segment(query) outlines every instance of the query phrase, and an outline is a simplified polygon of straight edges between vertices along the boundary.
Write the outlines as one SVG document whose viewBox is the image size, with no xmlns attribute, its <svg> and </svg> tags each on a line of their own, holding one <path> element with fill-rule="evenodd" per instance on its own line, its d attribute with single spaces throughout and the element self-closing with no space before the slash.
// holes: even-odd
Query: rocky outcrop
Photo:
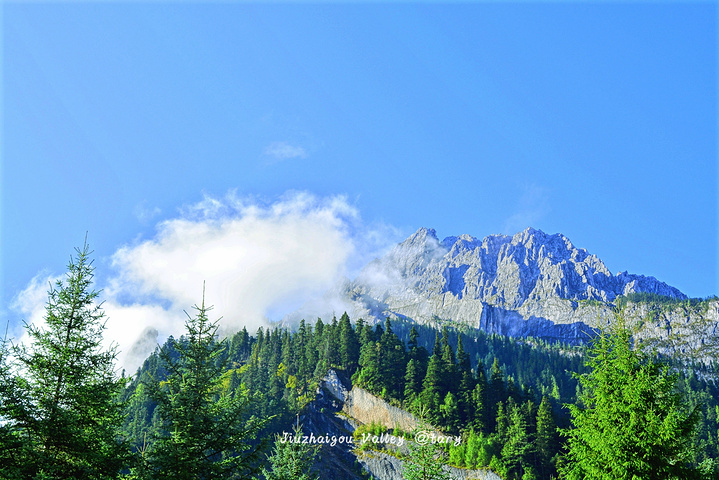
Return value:
<svg viewBox="0 0 719 480">
<path fill-rule="evenodd" d="M 461 322 L 488 332 L 517 336 L 532 336 L 571 343 L 580 343 L 590 338 L 593 328 L 605 325 L 613 319 L 611 303 L 629 293 L 651 293 L 678 300 L 687 298 L 679 290 L 651 277 L 623 272 L 613 275 L 599 258 L 573 245 L 569 239 L 560 234 L 549 235 L 531 228 L 512 236 L 492 235 L 480 240 L 468 235 L 438 239 L 434 230 L 423 228 L 397 246 L 385 256 L 368 264 L 354 281 L 347 284 L 345 292 L 355 306 L 355 315 L 369 319 L 391 317 L 409 318 L 420 323 L 432 323 L 439 319 Z M 676 328 L 675 318 L 667 317 L 668 329 Z M 693 320 L 700 319 L 694 313 Z"/>
<path fill-rule="evenodd" d="M 351 417 L 364 424 L 369 424 L 373 422 L 380 424 L 392 429 L 399 428 L 405 431 L 412 431 L 420 426 L 419 420 L 413 415 L 406 411 L 391 405 L 361 388 L 355 386 L 347 394 L 342 411 Z"/>
<path fill-rule="evenodd" d="M 320 383 L 316 400 L 309 405 L 308 412 L 301 418 L 307 434 L 312 433 L 316 436 L 349 436 L 361 424 L 379 423 L 390 429 L 400 428 L 405 431 L 410 431 L 420 428 L 420 422 L 414 415 L 392 405 L 361 388 L 353 387 L 339 376 L 336 371 L 330 370 Z M 321 445 L 322 467 L 321 478 L 336 478 L 355 479 L 360 478 L 359 468 L 377 480 L 403 480 L 402 472 L 403 460 L 390 454 L 374 450 L 358 450 L 355 445 L 338 442 L 335 446 Z M 451 478 L 458 480 L 502 480 L 494 473 L 487 470 L 471 470 L 446 466 L 445 469 L 451 474 Z M 409 453 L 408 444 L 395 450 L 402 456 Z"/>
</svg>

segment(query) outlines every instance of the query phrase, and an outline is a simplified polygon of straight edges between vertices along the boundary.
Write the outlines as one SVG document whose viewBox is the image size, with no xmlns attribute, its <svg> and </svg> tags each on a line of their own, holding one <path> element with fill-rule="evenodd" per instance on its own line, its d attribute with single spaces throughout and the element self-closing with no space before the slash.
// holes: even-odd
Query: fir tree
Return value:
<svg viewBox="0 0 719 480">
<path fill-rule="evenodd" d="M 387 318 L 385 324 L 385 328 L 380 340 L 380 356 L 381 360 L 380 367 L 382 387 L 386 390 L 390 397 L 397 399 L 401 399 L 404 393 L 404 378 L 406 371 L 407 359 L 404 344 L 392 330 L 389 318 Z"/>
<path fill-rule="evenodd" d="M 237 479 L 249 478 L 257 472 L 256 462 L 258 458 L 260 445 L 250 445 L 257 432 L 268 420 L 246 420 L 249 398 L 241 389 L 229 394 L 221 390 L 226 374 L 224 365 L 215 361 L 225 347 L 225 342 L 219 342 L 214 338 L 218 328 L 217 321 L 211 322 L 207 316 L 203 293 L 202 305 L 193 307 L 198 313 L 193 317 L 188 316 L 186 324 L 188 336 L 174 344 L 179 356 L 173 360 L 167 348 L 163 348 L 160 355 L 168 375 L 166 380 L 157 379 L 146 384 L 151 397 L 156 403 L 164 430 L 149 453 L 145 469 L 152 480 L 184 480 Z M 271 337 L 269 333 L 263 337 L 263 342 L 269 342 Z M 260 345 L 258 340 L 255 356 Z"/>
<path fill-rule="evenodd" d="M 449 480 L 452 478 L 445 466 L 446 460 L 444 452 L 438 444 L 428 440 L 428 441 L 420 443 L 411 442 L 408 446 L 410 452 L 408 458 L 403 462 L 402 469 L 402 474 L 405 480 Z M 418 438 L 416 434 L 414 438 Z"/>
<path fill-rule="evenodd" d="M 475 407 L 472 403 L 472 396 L 475 384 L 471 368 L 471 362 L 469 356 L 464 350 L 461 334 L 458 339 L 457 353 L 458 369 L 459 376 L 458 401 L 459 406 L 460 422 L 465 425 L 469 423 L 473 420 Z"/>
<path fill-rule="evenodd" d="M 421 381 L 420 372 L 418 366 L 418 362 L 416 359 L 412 358 L 407 364 L 405 375 L 405 379 L 404 400 L 410 403 L 418 396 L 421 391 Z"/>
<path fill-rule="evenodd" d="M 488 419 L 493 420 L 496 416 L 496 406 L 501 402 L 505 402 L 507 399 L 507 389 L 505 388 L 504 377 L 504 373 L 497 358 L 495 356 L 490 372 L 490 378 L 488 384 L 487 395 L 489 412 Z M 491 431 L 494 426 L 494 422 L 488 426 Z"/>
<path fill-rule="evenodd" d="M 526 469 L 530 464 L 533 451 L 533 443 L 530 434 L 527 416 L 527 412 L 515 403 L 513 398 L 510 397 L 507 402 L 507 415 L 505 439 L 503 443 L 501 452 L 502 462 L 505 465 L 507 478 L 512 479 L 519 479 Z M 504 423 L 504 420 L 498 420 L 498 424 Z"/>
<path fill-rule="evenodd" d="M 262 473 L 266 480 L 317 480 L 318 476 L 310 474 L 310 470 L 314 463 L 317 452 L 315 446 L 307 443 L 303 443 L 293 440 L 302 438 L 302 430 L 300 426 L 296 425 L 291 436 L 278 435 L 275 440 L 274 451 L 268 458 L 270 469 L 262 468 Z"/>
<path fill-rule="evenodd" d="M 103 349 L 102 344 L 106 318 L 100 304 L 95 303 L 100 292 L 91 289 L 94 273 L 89 248 L 86 242 L 69 264 L 65 282 L 59 280 L 50 290 L 44 318 L 46 326 L 25 325 L 31 344 L 28 348 L 23 345 L 12 348 L 12 360 L 4 342 L 0 354 L 0 376 L 0 417 L 5 420 L 0 431 L 0 457 L 3 461 L 3 472 L 23 478 L 62 479 L 115 479 L 128 461 L 129 450 L 126 444 L 118 440 L 123 420 L 122 405 L 115 400 L 125 382 L 125 378 L 118 378 L 114 368 L 116 353 L 114 348 Z"/>
<path fill-rule="evenodd" d="M 420 397 L 421 402 L 427 410 L 427 414 L 429 421 L 436 422 L 441 419 L 440 414 L 439 407 L 442 400 L 442 377 L 443 373 L 441 356 L 435 354 L 430 357 L 426 374 L 423 383 L 423 388 Z"/>
<path fill-rule="evenodd" d="M 557 451 L 557 428 L 552 413 L 552 408 L 548 398 L 544 396 L 541 402 L 537 413 L 536 424 L 536 449 L 540 478 L 548 478 L 553 472 L 552 463 L 552 459 Z"/>
<path fill-rule="evenodd" d="M 440 408 L 442 424 L 450 434 L 458 434 L 461 422 L 461 420 L 458 402 L 454 394 L 448 392 Z"/>
<path fill-rule="evenodd" d="M 578 377 L 582 386 L 581 405 L 569 405 L 574 428 L 562 432 L 568 439 L 568 455 L 560 469 L 564 478 L 589 480 L 625 478 L 630 479 L 685 479 L 698 478 L 698 472 L 689 466 L 691 455 L 691 440 L 698 417 L 696 409 L 689 411 L 682 396 L 676 391 L 677 377 L 667 366 L 658 362 L 654 356 L 632 348 L 631 337 L 621 318 L 617 318 L 618 328 L 610 333 L 602 332 L 593 343 L 587 362 L 592 371 Z"/>
<path fill-rule="evenodd" d="M 357 368 L 360 354 L 360 341 L 355 331 L 352 327 L 349 317 L 345 311 L 340 320 L 340 349 L 341 367 L 351 376 Z"/>
</svg>

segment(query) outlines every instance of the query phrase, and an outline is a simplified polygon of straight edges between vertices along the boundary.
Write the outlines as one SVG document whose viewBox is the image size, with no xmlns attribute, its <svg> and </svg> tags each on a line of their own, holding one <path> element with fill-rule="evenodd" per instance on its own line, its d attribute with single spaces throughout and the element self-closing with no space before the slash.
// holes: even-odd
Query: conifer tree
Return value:
<svg viewBox="0 0 719 480">
<path fill-rule="evenodd" d="M 3 461 L 2 469 L 9 477 L 16 474 L 18 478 L 66 479 L 116 479 L 129 460 L 129 447 L 118 439 L 123 420 L 122 405 L 115 400 L 125 381 L 116 374 L 114 365 L 116 353 L 114 348 L 104 349 L 102 345 L 106 319 L 101 305 L 96 303 L 99 292 L 92 290 L 94 271 L 90 258 L 91 252 L 86 242 L 82 249 L 76 249 L 76 256 L 70 260 L 65 281 L 59 280 L 50 290 L 44 318 L 45 326 L 25 325 L 32 344 L 15 346 L 11 353 L 4 342 L 0 356 L 0 401 L 0 418 L 4 419 L 0 435 L 0 457 Z"/>
<path fill-rule="evenodd" d="M 409 335 L 409 341 L 407 345 L 407 351 L 408 359 L 412 359 L 416 360 L 416 366 L 420 380 L 425 377 L 429 355 L 425 347 L 419 345 L 419 334 L 415 326 L 412 325 Z"/>
<path fill-rule="evenodd" d="M 446 396 L 440 408 L 442 423 L 449 433 L 458 435 L 461 422 L 461 420 L 458 402 L 455 396 L 450 391 Z"/>
<path fill-rule="evenodd" d="M 406 402 L 410 403 L 418 396 L 421 391 L 421 378 L 417 360 L 412 357 L 407 364 L 405 375 L 405 382 L 404 397 Z"/>
<path fill-rule="evenodd" d="M 302 430 L 300 426 L 296 425 L 293 430 L 293 434 L 288 437 L 278 435 L 275 440 L 274 451 L 268 458 L 270 469 L 262 468 L 262 474 L 266 480 L 317 480 L 318 476 L 310 474 L 310 470 L 314 463 L 317 451 L 314 445 L 293 440 L 302 438 Z"/>
<path fill-rule="evenodd" d="M 421 402 L 427 410 L 427 416 L 430 421 L 435 422 L 440 419 L 439 407 L 442 400 L 442 378 L 443 372 L 441 355 L 433 354 L 429 361 L 427 371 L 423 383 L 423 388 L 420 397 Z"/>
<path fill-rule="evenodd" d="M 616 329 L 610 332 L 601 332 L 594 342 L 587 361 L 591 371 L 578 377 L 582 386 L 581 405 L 568 405 L 574 428 L 562 432 L 568 439 L 568 453 L 560 471 L 564 478 L 594 480 L 616 478 L 641 479 L 685 479 L 698 478 L 698 472 L 689 466 L 691 455 L 691 438 L 698 418 L 696 409 L 690 410 L 676 388 L 677 376 L 650 354 L 633 348 L 630 333 L 624 325 L 622 318 L 618 316 Z"/>
<path fill-rule="evenodd" d="M 445 325 L 442 330 L 442 338 L 441 342 L 443 371 L 442 380 L 442 396 L 449 392 L 457 393 L 459 384 L 458 366 L 457 368 L 455 353 L 449 342 L 449 336 L 447 327 Z"/>
<path fill-rule="evenodd" d="M 429 440 L 421 443 L 411 442 L 408 446 L 410 451 L 409 456 L 403 463 L 402 472 L 404 479 L 409 480 L 451 480 L 452 477 L 445 467 L 446 460 L 444 451 L 438 444 Z M 426 431 L 429 427 L 425 426 L 421 427 Z M 416 434 L 414 438 L 419 438 Z"/>
<path fill-rule="evenodd" d="M 501 451 L 502 461 L 506 469 L 507 478 L 512 479 L 519 479 L 521 474 L 525 472 L 526 468 L 530 466 L 533 449 L 533 444 L 529 429 L 528 421 L 526 411 L 515 403 L 513 398 L 510 397 L 507 402 L 506 423 L 506 431 Z M 504 424 L 505 420 L 500 418 L 497 425 Z"/>
<path fill-rule="evenodd" d="M 345 311 L 340 320 L 340 355 L 342 368 L 351 376 L 357 368 L 360 354 L 360 344 L 359 339 L 355 331 L 352 327 L 349 317 Z"/>
<path fill-rule="evenodd" d="M 404 380 L 407 362 L 404 344 L 392 330 L 389 318 L 385 320 L 385 328 L 380 340 L 380 368 L 382 385 L 390 397 L 398 399 L 402 398 L 404 391 Z"/>
<path fill-rule="evenodd" d="M 226 373 L 225 365 L 215 361 L 225 348 L 225 341 L 219 342 L 215 339 L 219 321 L 211 322 L 208 318 L 203 293 L 202 305 L 193 307 L 198 313 L 186 321 L 187 337 L 174 344 L 179 356 L 173 359 L 166 348 L 161 349 L 160 355 L 168 374 L 165 380 L 157 379 L 146 384 L 150 395 L 156 403 L 164 430 L 149 453 L 145 470 L 151 480 L 198 480 L 251 478 L 256 472 L 260 445 L 250 443 L 257 432 L 268 420 L 246 420 L 249 398 L 240 388 L 233 393 L 223 391 L 222 386 Z M 263 338 L 264 343 L 270 342 L 269 332 Z M 260 347 L 259 339 L 256 350 Z"/>
<path fill-rule="evenodd" d="M 473 383 L 474 387 L 471 393 L 471 403 L 473 411 L 470 421 L 474 429 L 478 432 L 489 433 L 489 426 L 492 422 L 488 418 L 492 411 L 488 406 L 488 399 L 487 394 L 488 386 L 483 364 L 480 359 L 477 369 L 476 376 Z"/>
<path fill-rule="evenodd" d="M 459 377 L 458 399 L 460 418 L 460 422 L 466 425 L 473 420 L 475 406 L 472 405 L 472 394 L 475 387 L 475 382 L 472 374 L 470 356 L 465 352 L 461 334 L 458 339 L 457 353 L 457 357 Z"/>
<path fill-rule="evenodd" d="M 548 398 L 544 396 L 541 402 L 537 413 L 536 424 L 536 449 L 540 478 L 548 478 L 553 471 L 551 461 L 557 450 L 557 428 L 552 413 L 552 408 Z"/>
<path fill-rule="evenodd" d="M 495 424 L 493 420 L 496 418 L 496 409 L 498 404 L 507 400 L 507 390 L 504 383 L 504 373 L 497 358 L 495 356 L 490 372 L 490 378 L 488 384 L 487 395 L 489 412 L 488 413 L 488 418 L 490 421 L 489 429 L 492 430 Z"/>
</svg>

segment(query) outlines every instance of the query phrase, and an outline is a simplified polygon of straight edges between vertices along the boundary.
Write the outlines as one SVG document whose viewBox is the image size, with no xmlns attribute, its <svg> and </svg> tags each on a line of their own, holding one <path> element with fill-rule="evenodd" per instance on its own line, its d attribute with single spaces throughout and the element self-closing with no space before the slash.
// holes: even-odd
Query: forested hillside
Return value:
<svg viewBox="0 0 719 480">
<path fill-rule="evenodd" d="M 331 367 L 352 377 L 353 383 L 424 418 L 447 433 L 462 435 L 462 444 L 448 448 L 448 463 L 469 468 L 487 466 L 509 478 L 548 478 L 556 473 L 557 460 L 561 457 L 563 440 L 554 427 L 569 427 L 569 411 L 562 405 L 577 403 L 577 393 L 582 391 L 572 373 L 585 373 L 586 350 L 580 348 L 518 340 L 479 332 L 467 336 L 445 326 L 440 333 L 429 328 L 386 320 L 384 325 L 370 326 L 360 319 L 354 326 L 345 314 L 326 323 L 319 318 L 314 326 L 303 321 L 295 334 L 283 329 L 259 330 L 254 337 L 244 330 L 231 338 L 218 361 L 229 362 L 223 393 L 229 393 L 245 388 L 253 401 L 247 406 L 250 414 L 260 419 L 275 415 L 260 436 L 289 429 L 294 418 L 314 397 L 319 381 Z M 698 427 L 692 438 L 692 463 L 699 464 L 707 458 L 717 458 L 717 390 L 713 382 L 704 382 L 692 375 L 679 375 L 677 386 L 685 395 L 687 412 L 697 407 Z M 161 425 L 154 413 L 154 404 L 143 392 L 143 383 L 163 376 L 159 354 L 148 359 L 123 396 L 129 401 L 131 414 L 126 425 L 128 438 L 134 438 L 138 449 L 142 440 L 153 435 Z M 187 339 L 169 340 L 163 348 L 170 352 Z"/>
</svg>

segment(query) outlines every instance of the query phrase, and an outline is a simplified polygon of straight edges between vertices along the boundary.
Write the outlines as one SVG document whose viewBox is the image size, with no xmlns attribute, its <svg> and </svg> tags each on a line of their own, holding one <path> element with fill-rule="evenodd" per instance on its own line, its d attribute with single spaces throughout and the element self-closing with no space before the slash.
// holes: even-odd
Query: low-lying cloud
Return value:
<svg viewBox="0 0 719 480">
<path fill-rule="evenodd" d="M 306 193 L 291 193 L 270 204 L 229 195 L 222 199 L 207 197 L 198 204 L 185 209 L 180 216 L 159 223 L 154 238 L 120 248 L 111 258 L 117 274 L 106 289 L 108 299 L 106 308 L 110 316 L 107 332 L 124 346 L 145 341 L 155 333 L 160 336 L 182 333 L 186 319 L 183 310 L 191 314 L 190 306 L 201 303 L 204 282 L 206 303 L 215 306 L 210 318 L 222 316 L 221 329 L 228 333 L 246 327 L 252 334 L 260 326 L 267 325 L 270 315 L 282 309 L 298 308 L 308 298 L 321 295 L 344 276 L 349 258 L 356 248 L 350 231 L 359 218 L 357 210 L 343 197 L 320 198 Z M 143 357 L 149 352 L 134 352 Z"/>
<path fill-rule="evenodd" d="M 220 318 L 220 333 L 229 334 L 246 327 L 251 334 L 274 321 L 299 319 L 291 312 L 301 312 L 309 320 L 328 313 L 340 314 L 351 306 L 342 297 L 341 287 L 360 266 L 381 253 L 400 235 L 398 231 L 386 225 L 366 225 L 361 219 L 357 209 L 343 196 L 320 197 L 304 192 L 293 192 L 269 202 L 250 197 L 240 197 L 232 193 L 220 198 L 207 196 L 199 203 L 183 208 L 177 216 L 158 223 L 154 236 L 120 247 L 111 257 L 112 273 L 109 279 L 94 286 L 102 291 L 103 308 L 108 318 L 105 335 L 108 344 L 118 345 L 120 366 L 131 372 L 169 335 L 179 336 L 185 332 L 186 313 L 194 314 L 193 305 L 201 303 L 204 284 L 206 305 L 214 306 L 208 317 L 213 320 Z M 14 310 L 22 313 L 27 321 L 41 326 L 50 281 L 58 278 L 43 275 L 35 278 L 17 298 Z"/>
</svg>

